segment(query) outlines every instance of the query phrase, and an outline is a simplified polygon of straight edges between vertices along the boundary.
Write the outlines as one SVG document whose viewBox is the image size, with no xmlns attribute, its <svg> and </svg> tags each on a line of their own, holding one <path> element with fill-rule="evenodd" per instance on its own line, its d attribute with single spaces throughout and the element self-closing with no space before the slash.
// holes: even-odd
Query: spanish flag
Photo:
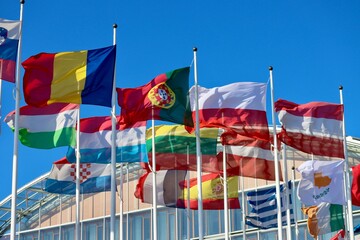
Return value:
<svg viewBox="0 0 360 240">
<path fill-rule="evenodd" d="M 22 63 L 25 70 L 24 79 L 24 93 L 26 104 L 37 107 L 41 107 L 56 102 L 97 105 L 111 107 L 111 102 L 115 67 L 116 45 L 98 49 L 73 52 L 47 53 L 40 53 L 29 58 Z"/>
</svg>

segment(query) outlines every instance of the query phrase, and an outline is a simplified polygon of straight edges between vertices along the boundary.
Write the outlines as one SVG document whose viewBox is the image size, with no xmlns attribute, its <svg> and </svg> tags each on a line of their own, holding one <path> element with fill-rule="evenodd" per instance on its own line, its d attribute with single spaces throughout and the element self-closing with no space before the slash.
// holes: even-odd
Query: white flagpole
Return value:
<svg viewBox="0 0 360 240">
<path fill-rule="evenodd" d="M 282 151 L 284 171 L 284 178 L 285 196 L 286 201 L 285 201 L 284 205 L 286 209 L 286 213 L 287 227 L 286 226 L 287 239 L 290 240 L 292 239 L 291 228 L 291 214 L 290 210 L 291 210 L 289 205 L 290 195 L 288 185 L 289 187 L 288 178 L 287 160 L 286 151 L 286 145 L 284 144 L 282 144 Z"/>
<path fill-rule="evenodd" d="M 226 240 L 229 239 L 229 225 L 228 206 L 228 191 L 227 176 L 226 157 L 226 149 L 224 144 L 223 147 L 223 178 L 224 184 L 223 182 L 224 192 L 224 221 L 225 229 L 224 227 L 225 233 L 225 238 Z"/>
<path fill-rule="evenodd" d="M 186 177 L 187 183 L 187 190 L 186 188 L 187 194 L 187 206 L 186 210 L 187 214 L 187 239 L 190 240 L 190 171 L 187 171 Z M 189 144 L 187 144 L 187 165 L 189 165 Z"/>
<path fill-rule="evenodd" d="M 20 58 L 21 54 L 22 36 L 23 9 L 23 6 L 25 2 L 24 0 L 20 0 L 20 33 L 18 46 L 16 66 L 16 86 L 15 109 L 14 138 L 14 151 L 13 156 L 12 179 L 12 186 L 11 209 L 11 221 L 10 236 L 10 240 L 15 240 L 16 234 L 16 222 L 17 216 L 16 218 L 17 196 L 17 182 L 18 160 L 18 148 L 19 128 L 18 124 L 19 120 L 20 98 Z"/>
<path fill-rule="evenodd" d="M 119 197 L 120 206 L 119 223 L 119 239 L 122 240 L 123 240 L 123 204 L 124 206 L 123 201 L 123 163 L 121 163 L 120 166 L 120 180 Z"/>
<path fill-rule="evenodd" d="M 153 239 L 155 240 L 159 239 L 157 237 L 157 202 L 156 179 L 156 161 L 155 142 L 155 130 L 154 111 L 154 106 L 152 109 L 152 169 L 153 175 L 152 173 L 153 187 Z"/>
<path fill-rule="evenodd" d="M 76 143 L 77 141 L 76 148 L 76 188 L 75 192 L 76 208 L 75 231 L 76 235 L 76 239 L 79 240 L 81 239 L 80 217 L 80 157 L 81 159 L 80 152 L 80 107 L 79 109 L 77 119 L 77 124 Z"/>
<path fill-rule="evenodd" d="M 198 224 L 199 240 L 203 240 L 203 213 L 202 192 L 202 174 L 201 170 L 202 164 L 201 152 L 200 139 L 199 115 L 198 90 L 197 69 L 197 57 L 196 59 L 197 48 L 195 47 L 193 48 L 194 58 L 194 71 L 195 93 L 195 118 L 196 120 L 195 125 L 196 147 L 197 169 L 197 175 L 198 197 Z"/>
<path fill-rule="evenodd" d="M 113 79 L 112 103 L 111 117 L 112 121 L 111 150 L 111 199 L 110 222 L 110 240 L 115 240 L 115 224 L 116 218 L 115 214 L 116 210 L 116 133 L 116 79 L 116 67 L 115 67 Z M 116 45 L 116 32 L 117 24 L 113 24 L 113 45 Z"/>
<path fill-rule="evenodd" d="M 292 170 L 292 195 L 293 205 L 294 213 L 295 231 L 295 239 L 298 240 L 299 238 L 299 232 L 297 218 L 297 205 L 295 195 L 296 197 L 295 182 L 295 168 L 293 165 Z"/>
<path fill-rule="evenodd" d="M 346 190 L 347 204 L 348 214 L 349 230 L 350 240 L 354 240 L 354 226 L 353 221 L 352 202 L 350 190 L 351 189 L 349 173 L 349 165 L 347 149 L 346 133 L 345 128 L 345 115 L 343 111 L 343 142 L 344 154 L 345 158 L 344 165 L 346 176 L 345 180 L 346 186 Z M 343 106 L 344 109 L 343 99 L 343 95 L 342 92 L 343 88 L 342 86 L 339 87 L 340 95 L 340 102 Z"/>
<path fill-rule="evenodd" d="M 282 224 L 281 205 L 280 190 L 279 169 L 279 162 L 278 155 L 277 142 L 276 129 L 276 125 L 274 107 L 274 93 L 273 80 L 272 73 L 273 67 L 271 66 L 269 67 L 270 77 L 271 98 L 272 119 L 273 125 L 274 156 L 275 170 L 276 193 L 277 209 L 278 235 L 278 239 L 283 239 L 282 236 Z"/>
<path fill-rule="evenodd" d="M 244 182 L 244 178 L 241 174 L 240 179 L 241 192 L 242 204 L 241 202 L 242 206 L 241 210 L 242 212 L 242 221 L 243 235 L 242 233 L 243 239 L 246 239 L 246 221 L 245 206 L 246 202 L 245 201 Z"/>
</svg>

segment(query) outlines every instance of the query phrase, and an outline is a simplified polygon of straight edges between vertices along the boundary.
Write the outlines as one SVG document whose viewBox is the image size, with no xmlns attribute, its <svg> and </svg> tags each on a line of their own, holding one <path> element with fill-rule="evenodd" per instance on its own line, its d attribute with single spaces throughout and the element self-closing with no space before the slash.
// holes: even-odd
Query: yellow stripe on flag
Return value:
<svg viewBox="0 0 360 240">
<path fill-rule="evenodd" d="M 195 134 L 190 134 L 185 130 L 184 125 L 162 125 L 158 126 L 155 126 L 155 136 L 179 136 L 184 137 L 195 138 Z M 200 137 L 203 138 L 211 138 L 216 139 L 219 135 L 219 129 L 215 128 L 203 128 L 201 129 L 200 130 Z M 152 135 L 152 130 L 151 128 L 147 130 L 146 139 L 151 139 Z"/>
</svg>

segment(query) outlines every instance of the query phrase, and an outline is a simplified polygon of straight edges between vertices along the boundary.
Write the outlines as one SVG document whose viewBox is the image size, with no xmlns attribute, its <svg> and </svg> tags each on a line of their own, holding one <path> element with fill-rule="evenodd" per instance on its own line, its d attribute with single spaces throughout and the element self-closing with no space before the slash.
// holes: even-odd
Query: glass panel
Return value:
<svg viewBox="0 0 360 240">
<path fill-rule="evenodd" d="M 62 228 L 62 240 L 74 240 L 75 238 L 75 226 L 73 225 L 69 226 L 67 226 Z"/>
<path fill-rule="evenodd" d="M 176 215 L 174 214 L 169 214 L 169 239 L 172 240 L 179 239 L 176 236 L 176 223 L 175 219 Z"/>
<path fill-rule="evenodd" d="M 170 228 L 170 227 L 167 221 L 167 212 L 163 212 L 158 212 L 158 236 L 159 240 L 167 240 L 168 238 L 168 228 Z"/>
<path fill-rule="evenodd" d="M 208 236 L 209 235 L 218 234 L 219 232 L 219 224 L 220 226 L 219 219 L 219 210 L 204 210 L 206 217 L 206 222 L 207 226 L 206 227 Z"/>
<path fill-rule="evenodd" d="M 144 217 L 144 227 L 143 225 L 144 237 L 143 235 L 144 240 L 151 240 L 151 223 L 150 216 L 148 213 L 147 216 Z"/>
<path fill-rule="evenodd" d="M 136 216 L 136 215 L 131 217 L 131 226 L 132 234 L 131 239 L 135 240 L 140 239 L 142 239 L 142 230 L 141 232 L 142 226 L 142 217 L 140 216 Z"/>
</svg>

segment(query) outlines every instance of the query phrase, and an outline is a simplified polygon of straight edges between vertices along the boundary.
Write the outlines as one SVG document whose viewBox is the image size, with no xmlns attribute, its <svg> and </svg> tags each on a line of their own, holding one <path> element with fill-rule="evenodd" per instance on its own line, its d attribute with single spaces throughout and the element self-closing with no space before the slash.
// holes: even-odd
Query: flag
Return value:
<svg viewBox="0 0 360 240">
<path fill-rule="evenodd" d="M 192 126 L 191 112 L 188 105 L 189 103 L 189 98 L 188 94 L 189 90 L 189 67 L 178 69 L 159 75 L 145 85 L 135 88 L 117 88 L 118 102 L 121 108 L 122 121 L 129 123 L 139 121 L 144 121 L 153 119 L 167 121 L 180 124 L 188 125 Z"/>
<path fill-rule="evenodd" d="M 278 135 L 280 140 L 287 145 L 304 152 L 316 155 L 341 158 L 344 159 L 343 134 L 342 128 L 343 122 L 343 105 L 323 102 L 312 102 L 301 105 L 281 99 L 275 102 L 275 110 L 278 114 L 279 120 L 282 125 L 282 130 Z"/>
<path fill-rule="evenodd" d="M 62 194 L 74 195 L 76 188 L 76 163 L 69 163 L 66 158 L 65 158 L 53 163 L 52 169 L 47 178 L 45 182 L 45 190 L 46 192 Z M 84 164 L 80 164 L 80 194 L 101 192 L 104 191 L 109 191 L 111 188 L 111 164 L 106 164 L 86 163 Z"/>
<path fill-rule="evenodd" d="M 343 170 L 344 164 L 344 160 L 338 161 L 321 161 L 315 160 L 313 161 L 307 161 L 300 165 L 297 170 L 301 175 L 301 179 L 298 186 L 298 192 L 297 190 L 298 198 L 306 205 L 316 205 L 322 202 L 326 202 L 334 204 L 345 205 L 346 203 L 344 185 Z"/>
<path fill-rule="evenodd" d="M 40 53 L 25 60 L 22 64 L 25 70 L 24 77 L 24 94 L 26 103 L 30 105 L 39 107 L 56 102 L 61 102 L 81 104 L 88 104 L 112 107 L 112 96 L 115 65 L 116 45 L 98 49 L 73 52 L 47 53 Z"/>
<path fill-rule="evenodd" d="M 187 171 L 181 170 L 164 170 L 162 171 L 157 171 L 156 174 L 157 179 L 156 183 L 157 203 L 164 206 L 169 207 L 177 207 L 177 200 L 180 195 L 182 191 L 180 188 L 179 183 L 185 179 Z M 152 204 L 153 200 L 152 196 L 153 190 L 153 172 L 147 172 L 139 178 L 134 195 L 144 203 L 148 203 Z"/>
<path fill-rule="evenodd" d="M 96 163 L 110 163 L 111 159 L 112 127 L 112 121 L 111 117 L 102 117 L 95 117 L 85 118 L 80 120 L 80 140 L 79 144 L 80 152 L 80 161 L 83 163 L 95 162 Z M 120 124 L 119 121 L 120 117 L 117 117 L 116 133 L 116 162 L 148 162 L 145 139 L 146 129 L 146 122 L 138 122 L 132 125 L 128 125 Z M 68 161 L 73 163 L 76 162 L 75 146 L 70 146 L 66 155 Z"/>
<path fill-rule="evenodd" d="M 330 239 L 331 240 L 344 240 L 345 238 L 345 230 L 343 229 L 341 229 L 337 234 Z"/>
<path fill-rule="evenodd" d="M 202 176 L 202 201 L 204 210 L 215 210 L 224 209 L 224 188 L 223 183 L 224 179 L 220 178 L 219 174 L 210 173 Z M 188 195 L 190 200 L 190 209 L 198 209 L 198 191 L 197 178 L 191 178 L 190 181 L 189 190 L 189 194 L 188 194 L 187 187 L 188 185 L 186 180 L 181 183 L 180 184 L 182 190 L 182 195 L 178 200 L 176 205 L 180 208 L 188 208 Z M 228 209 L 239 209 L 240 205 L 238 195 L 238 176 L 227 176 L 228 190 Z"/>
<path fill-rule="evenodd" d="M 266 113 L 266 92 L 267 84 L 251 82 L 239 82 L 219 87 L 209 89 L 202 87 L 198 87 L 199 124 L 200 128 L 205 127 L 229 128 L 241 135 L 268 140 L 270 138 Z M 190 104 L 193 115 L 195 119 L 196 109 L 196 104 L 195 87 L 190 88 Z"/>
<path fill-rule="evenodd" d="M 21 35 L 20 30 L 20 21 L 16 21 L 8 20 L 0 18 L 0 80 L 3 80 L 11 82 L 15 82 L 15 76 L 17 56 L 18 46 L 20 35 Z"/>
<path fill-rule="evenodd" d="M 246 218 L 246 224 L 253 227 L 262 229 L 277 228 L 277 214 L 276 191 L 276 186 L 263 189 L 258 189 L 247 193 L 247 199 L 251 209 L 250 212 Z M 291 181 L 288 182 L 289 196 L 288 200 L 285 191 L 286 188 L 284 184 L 280 185 L 281 210 L 282 218 L 282 226 L 287 225 L 286 216 L 286 211 L 287 211 L 285 203 L 288 201 L 291 215 L 291 223 L 294 224 L 294 219 L 292 202 L 291 193 Z"/>
<path fill-rule="evenodd" d="M 49 149 L 58 147 L 74 145 L 76 141 L 76 130 L 75 130 L 79 107 L 77 104 L 59 103 L 55 103 L 41 108 L 29 106 L 24 106 L 20 108 L 19 115 L 19 139 L 22 144 L 29 147 L 43 149 Z M 12 111 L 6 116 L 4 120 L 12 130 L 14 129 L 15 111 Z"/>
<path fill-rule="evenodd" d="M 222 143 L 225 148 L 227 167 L 227 171 L 231 174 L 248 177 L 254 178 L 258 178 L 268 180 L 275 180 L 275 167 L 274 156 L 270 146 L 272 146 L 270 141 L 243 136 L 233 132 L 227 131 L 221 135 L 221 139 Z M 223 154 L 224 148 L 222 148 L 218 154 L 219 162 L 223 162 Z M 282 179 L 281 168 L 279 174 L 281 181 Z"/>
<path fill-rule="evenodd" d="M 329 203 L 322 202 L 318 205 L 305 208 L 302 208 L 302 212 L 308 216 L 307 225 L 308 223 L 308 230 L 311 236 L 315 238 L 319 235 L 321 235 L 339 230 L 344 229 L 343 206 Z"/>
<path fill-rule="evenodd" d="M 356 166 L 353 166 L 352 169 L 352 184 L 351 191 L 352 205 L 359 206 L 360 206 L 360 164 Z"/>
<path fill-rule="evenodd" d="M 156 170 L 169 170 L 173 169 L 197 171 L 196 146 L 196 138 L 195 134 L 191 134 L 186 131 L 183 125 L 159 125 L 154 128 L 155 134 L 155 146 Z M 218 162 L 217 155 L 217 149 L 219 145 L 218 138 L 220 134 L 220 129 L 210 128 L 202 128 L 200 131 L 200 140 L 202 163 L 202 172 L 210 172 L 219 173 L 222 168 L 222 162 Z M 148 150 L 149 165 L 152 165 L 152 138 L 153 140 L 152 128 L 147 130 L 146 138 L 147 152 Z"/>
</svg>

